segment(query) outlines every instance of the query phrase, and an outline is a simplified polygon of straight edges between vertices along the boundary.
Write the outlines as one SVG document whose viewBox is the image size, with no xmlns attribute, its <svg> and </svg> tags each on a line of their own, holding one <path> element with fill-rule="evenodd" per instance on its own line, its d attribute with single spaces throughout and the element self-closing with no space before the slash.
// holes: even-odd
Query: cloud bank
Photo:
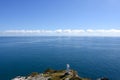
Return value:
<svg viewBox="0 0 120 80">
<path fill-rule="evenodd" d="M 13 35 L 18 36 L 27 36 L 25 35 L 32 36 L 36 35 L 41 36 L 120 36 L 120 30 L 118 29 L 107 29 L 109 30 L 101 29 L 96 29 L 98 30 L 90 29 L 85 29 L 87 30 L 79 29 L 58 29 L 54 30 L 8 30 L 2 31 L 0 32 L 0 36 L 3 36 L 1 35 L 6 36 L 4 35 L 8 36 L 6 35 L 11 36 L 15 36 Z"/>
</svg>

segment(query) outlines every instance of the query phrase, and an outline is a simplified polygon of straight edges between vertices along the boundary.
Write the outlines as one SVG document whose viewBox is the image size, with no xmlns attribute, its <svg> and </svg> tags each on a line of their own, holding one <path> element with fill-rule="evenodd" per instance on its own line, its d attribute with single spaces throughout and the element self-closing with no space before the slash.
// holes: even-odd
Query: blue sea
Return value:
<svg viewBox="0 0 120 80">
<path fill-rule="evenodd" d="M 0 80 L 10 80 L 15 77 L 18 76 L 24 76 L 28 75 L 32 72 L 42 72 L 46 69 L 48 68 L 59 69 L 66 69 L 66 64 L 70 64 L 70 68 L 76 70 L 81 77 L 87 77 L 93 79 L 91 80 L 95 80 L 98 78 L 103 77 L 107 77 L 111 80 L 120 80 L 120 38 L 118 37 L 0 37 Z"/>
</svg>

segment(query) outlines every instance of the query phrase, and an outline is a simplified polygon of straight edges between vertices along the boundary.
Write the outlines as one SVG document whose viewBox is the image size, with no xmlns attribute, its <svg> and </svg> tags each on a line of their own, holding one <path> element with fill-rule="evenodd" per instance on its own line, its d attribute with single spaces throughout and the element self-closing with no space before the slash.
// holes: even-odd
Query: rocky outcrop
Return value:
<svg viewBox="0 0 120 80">
<path fill-rule="evenodd" d="M 33 73 L 28 76 L 24 77 L 23 76 L 19 76 L 11 80 L 92 80 L 88 78 L 83 78 L 79 76 L 78 75 L 76 71 L 71 69 L 70 70 L 70 66 L 71 65 L 67 64 L 66 70 L 58 70 L 48 69 L 46 70 L 42 73 L 33 72 Z M 99 80 L 110 80 L 107 78 L 98 78 L 100 79 L 96 79 Z"/>
<path fill-rule="evenodd" d="M 83 78 L 79 77 L 76 71 L 72 70 L 69 71 L 69 73 L 66 73 L 66 70 L 58 70 L 48 69 L 44 72 L 39 74 L 40 73 L 35 72 L 26 77 L 20 76 L 17 77 L 11 80 L 89 80 L 91 79 Z"/>
</svg>

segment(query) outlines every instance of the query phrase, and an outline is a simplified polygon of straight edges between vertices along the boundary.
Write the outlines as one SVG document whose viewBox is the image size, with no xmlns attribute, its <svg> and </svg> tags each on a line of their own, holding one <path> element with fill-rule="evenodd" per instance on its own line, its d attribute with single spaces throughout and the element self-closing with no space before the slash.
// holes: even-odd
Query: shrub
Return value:
<svg viewBox="0 0 120 80">
<path fill-rule="evenodd" d="M 33 77 L 34 77 L 40 74 L 38 72 L 34 72 L 29 75 Z"/>
</svg>

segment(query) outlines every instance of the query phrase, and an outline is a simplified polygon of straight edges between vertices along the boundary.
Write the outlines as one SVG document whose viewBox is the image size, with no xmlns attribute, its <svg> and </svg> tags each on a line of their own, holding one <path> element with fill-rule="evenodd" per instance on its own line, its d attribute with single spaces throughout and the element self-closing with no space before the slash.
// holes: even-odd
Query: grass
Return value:
<svg viewBox="0 0 120 80">
<path fill-rule="evenodd" d="M 77 76 L 77 72 L 73 70 L 70 71 L 70 74 L 65 74 L 66 72 L 66 70 L 55 70 L 48 68 L 50 69 L 45 70 L 44 75 L 44 77 L 50 77 L 49 80 L 66 80 L 64 79 L 69 78 L 71 80 L 91 80 L 86 78 L 81 78 Z"/>
</svg>

